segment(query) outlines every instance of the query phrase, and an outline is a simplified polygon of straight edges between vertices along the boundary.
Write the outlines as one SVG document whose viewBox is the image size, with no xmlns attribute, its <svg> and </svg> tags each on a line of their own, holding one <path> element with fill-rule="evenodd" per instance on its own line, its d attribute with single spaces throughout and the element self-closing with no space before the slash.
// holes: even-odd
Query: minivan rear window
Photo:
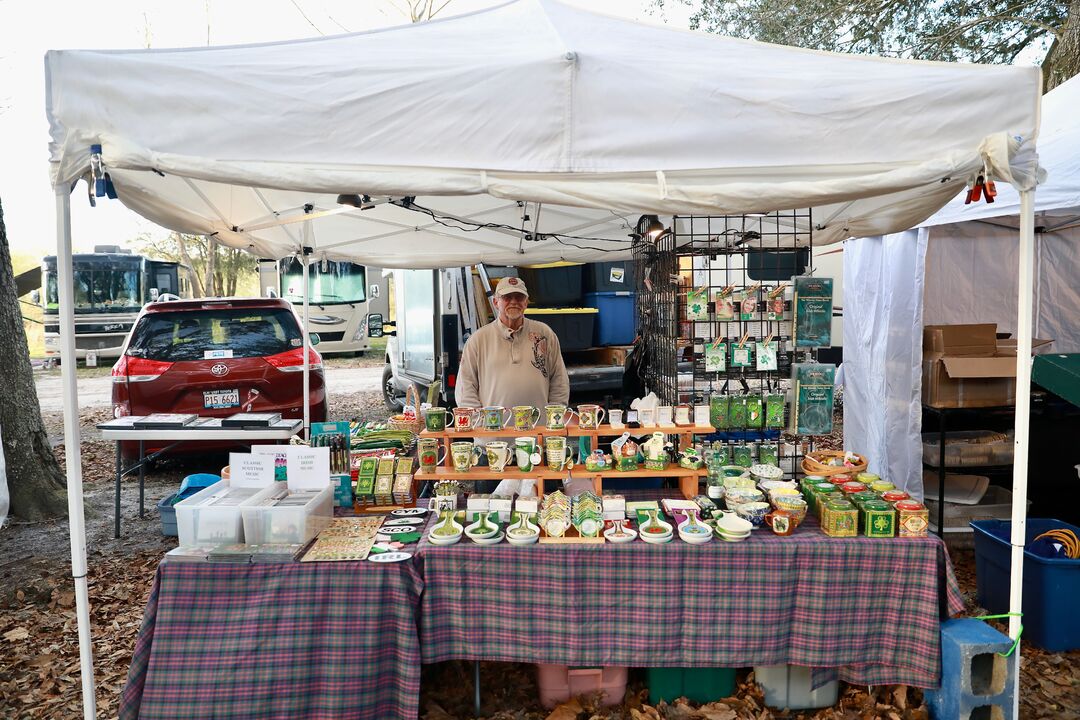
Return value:
<svg viewBox="0 0 1080 720">
<path fill-rule="evenodd" d="M 292 310 L 278 308 L 223 308 L 176 312 L 160 312 L 144 315 L 134 329 L 127 353 L 131 356 L 169 362 L 205 359 L 207 351 L 231 350 L 234 358 L 258 357 L 272 355 L 300 347 L 303 341 L 300 329 Z"/>
</svg>

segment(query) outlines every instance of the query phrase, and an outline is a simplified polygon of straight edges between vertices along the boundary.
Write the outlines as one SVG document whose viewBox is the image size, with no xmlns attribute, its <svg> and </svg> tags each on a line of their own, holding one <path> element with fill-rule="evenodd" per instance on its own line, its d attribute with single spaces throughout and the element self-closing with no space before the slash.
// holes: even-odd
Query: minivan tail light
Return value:
<svg viewBox="0 0 1080 720">
<path fill-rule="evenodd" d="M 145 382 L 155 380 L 172 367 L 173 363 L 122 355 L 112 369 L 111 374 L 114 383 L 137 382 Z"/>
<path fill-rule="evenodd" d="M 279 370 L 287 372 L 302 372 L 304 363 L 303 348 L 297 348 L 288 351 L 273 355 L 264 357 L 264 360 L 272 366 Z M 323 366 L 321 357 L 315 350 L 311 349 L 309 353 L 310 370 L 322 370 Z"/>
</svg>

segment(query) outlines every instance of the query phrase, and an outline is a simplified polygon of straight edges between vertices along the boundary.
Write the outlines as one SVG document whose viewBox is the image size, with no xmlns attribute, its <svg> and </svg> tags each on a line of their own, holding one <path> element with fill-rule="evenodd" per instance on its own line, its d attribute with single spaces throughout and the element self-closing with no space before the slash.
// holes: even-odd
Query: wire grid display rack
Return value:
<svg viewBox="0 0 1080 720">
<path fill-rule="evenodd" d="M 713 395 L 784 395 L 784 428 L 789 427 L 791 408 L 791 375 L 793 362 L 816 362 L 816 349 L 795 349 L 793 341 L 792 275 L 809 274 L 813 247 L 812 214 L 810 208 L 755 216 L 676 216 L 669 231 L 652 241 L 642 227 L 633 247 L 637 263 L 639 325 L 645 352 L 644 380 L 664 404 L 708 404 Z M 783 428 L 720 431 L 709 439 L 727 443 L 732 457 L 736 445 L 777 444 L 777 459 L 782 469 L 793 477 L 802 456 L 813 449 L 812 438 L 783 435 Z M 757 356 L 758 343 L 776 343 L 776 364 L 759 367 Z M 726 342 L 723 370 L 707 364 L 706 347 Z M 733 366 L 734 350 L 750 347 L 750 363 L 744 367 Z M 705 302 L 692 304 L 690 295 Z"/>
</svg>

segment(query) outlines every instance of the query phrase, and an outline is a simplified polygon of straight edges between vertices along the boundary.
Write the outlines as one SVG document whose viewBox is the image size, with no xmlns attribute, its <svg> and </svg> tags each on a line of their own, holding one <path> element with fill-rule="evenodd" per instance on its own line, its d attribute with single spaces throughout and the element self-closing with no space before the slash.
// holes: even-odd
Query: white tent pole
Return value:
<svg viewBox="0 0 1080 720">
<path fill-rule="evenodd" d="M 303 246 L 301 250 L 301 260 L 303 264 L 303 316 L 302 320 L 303 334 L 303 387 L 304 407 L 303 411 L 305 438 L 310 440 L 310 354 L 309 311 L 309 274 L 308 251 L 311 241 L 311 221 L 307 220 L 303 226 Z"/>
<path fill-rule="evenodd" d="M 61 371 L 64 413 L 64 433 L 72 575 L 74 583 L 80 654 L 80 663 L 84 718 L 91 720 L 96 716 L 96 701 L 92 642 L 88 600 L 86 543 L 82 479 L 74 330 L 73 272 L 70 211 L 70 191 L 65 187 L 56 187 L 56 200 L 58 295 L 60 314 Z"/>
<path fill-rule="evenodd" d="M 1022 611 L 1023 568 L 1026 525 L 1029 441 L 1030 429 L 1030 404 L 1032 325 L 1033 303 L 1034 230 L 1033 189 L 1020 192 L 1021 209 L 1020 216 L 1018 312 L 1017 329 L 1015 431 L 1012 516 L 1011 521 L 1011 568 L 1009 613 L 1018 613 Z M 1009 619 L 1009 635 L 1015 639 L 1020 631 L 1021 618 L 1013 614 Z M 1019 717 L 1019 672 L 1013 674 L 1017 682 L 1013 698 L 1013 717 Z M 1018 669 L 1020 651 L 1018 646 L 1013 661 Z"/>
</svg>

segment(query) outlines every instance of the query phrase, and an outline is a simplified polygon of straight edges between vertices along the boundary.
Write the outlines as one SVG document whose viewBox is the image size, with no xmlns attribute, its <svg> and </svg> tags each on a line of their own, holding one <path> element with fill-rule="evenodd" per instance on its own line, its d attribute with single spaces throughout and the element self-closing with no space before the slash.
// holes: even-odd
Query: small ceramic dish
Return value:
<svg viewBox="0 0 1080 720">
<path fill-rule="evenodd" d="M 748 469 L 739 465 L 723 465 L 720 469 L 724 477 L 728 478 L 737 477 L 743 477 L 750 478 L 750 473 Z"/>
<path fill-rule="evenodd" d="M 726 511 L 716 520 L 715 525 L 717 531 L 732 535 L 749 534 L 753 528 L 752 523 L 738 516 L 734 512 Z"/>
<path fill-rule="evenodd" d="M 689 544 L 701 544 L 709 542 L 714 532 L 705 526 L 701 525 L 689 530 L 680 529 L 679 535 L 682 540 Z"/>
<path fill-rule="evenodd" d="M 604 536 L 609 542 L 618 544 L 632 541 L 638 537 L 637 531 L 629 528 L 614 526 L 604 531 Z"/>
<path fill-rule="evenodd" d="M 748 502 L 738 506 L 735 511 L 741 518 L 751 523 L 755 528 L 760 527 L 764 524 L 764 516 L 771 510 L 771 506 L 767 503 L 763 502 Z"/>
<path fill-rule="evenodd" d="M 483 532 L 477 532 L 483 520 L 479 520 L 466 527 L 463 532 L 471 539 L 474 540 L 490 538 L 496 536 L 499 532 L 498 526 L 488 521 L 486 525 L 488 529 Z"/>
<path fill-rule="evenodd" d="M 642 534 L 641 539 L 647 543 L 652 544 L 664 544 L 671 541 L 673 537 L 673 533 L 670 532 L 664 535 L 654 535 Z"/>
<path fill-rule="evenodd" d="M 529 545 L 537 543 L 539 539 L 539 532 L 526 535 L 522 534 L 513 534 L 507 535 L 506 539 L 509 544 L 518 546 Z"/>
<path fill-rule="evenodd" d="M 444 546 L 456 544 L 462 539 L 462 533 L 458 533 L 454 535 L 442 536 L 428 534 L 428 541 L 433 545 Z"/>
<path fill-rule="evenodd" d="M 493 536 L 480 538 L 476 537 L 469 537 L 475 545 L 492 545 L 500 543 L 505 538 L 505 534 L 501 531 Z"/>
<path fill-rule="evenodd" d="M 783 477 L 784 473 L 780 468 L 774 465 L 762 464 L 755 464 L 750 467 L 749 471 L 751 475 L 761 481 L 768 480 L 779 480 Z"/>
</svg>

